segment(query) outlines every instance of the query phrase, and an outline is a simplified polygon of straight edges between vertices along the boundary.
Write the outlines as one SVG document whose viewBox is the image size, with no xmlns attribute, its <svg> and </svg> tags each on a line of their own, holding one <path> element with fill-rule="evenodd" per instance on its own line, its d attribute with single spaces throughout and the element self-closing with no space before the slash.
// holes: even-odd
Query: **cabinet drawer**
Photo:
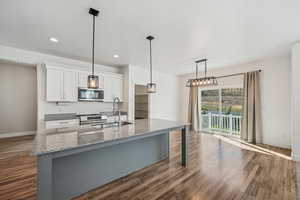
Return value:
<svg viewBox="0 0 300 200">
<path fill-rule="evenodd" d="M 115 122 L 117 119 L 118 121 L 118 115 L 114 116 L 112 116 L 108 117 L 107 121 L 108 123 Z M 127 121 L 127 115 L 121 115 L 121 121 Z"/>
<path fill-rule="evenodd" d="M 46 129 L 57 128 L 63 128 L 75 126 L 79 126 L 79 120 L 77 119 L 74 119 L 70 120 L 61 120 L 49 121 L 45 122 L 45 127 Z"/>
</svg>

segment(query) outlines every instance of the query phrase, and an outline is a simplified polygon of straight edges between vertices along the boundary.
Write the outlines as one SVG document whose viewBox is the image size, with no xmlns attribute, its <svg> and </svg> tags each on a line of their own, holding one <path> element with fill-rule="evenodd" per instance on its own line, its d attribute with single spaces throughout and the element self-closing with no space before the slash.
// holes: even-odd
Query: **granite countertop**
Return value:
<svg viewBox="0 0 300 200">
<path fill-rule="evenodd" d="M 176 128 L 182 127 L 188 125 L 187 123 L 156 119 L 144 119 L 138 120 L 131 124 L 102 129 L 88 125 L 76 127 L 55 129 L 43 129 L 38 131 L 36 135 L 34 143 L 33 154 L 40 155 L 72 149 L 94 144 L 102 143 L 112 141 L 123 139 L 125 138 L 154 133 L 154 132 Z"/>
<path fill-rule="evenodd" d="M 44 118 L 44 121 L 48 121 L 65 120 L 78 119 L 80 115 L 81 116 L 90 115 L 92 114 L 85 114 L 67 113 L 60 113 L 58 114 L 46 114 Z M 95 113 L 93 114 L 101 115 L 105 115 L 109 117 L 116 115 L 118 115 L 118 110 L 117 112 L 116 110 L 114 114 L 112 111 L 109 111 L 105 112 L 101 112 Z M 123 111 L 120 111 L 121 115 L 127 115 L 127 112 Z"/>
</svg>

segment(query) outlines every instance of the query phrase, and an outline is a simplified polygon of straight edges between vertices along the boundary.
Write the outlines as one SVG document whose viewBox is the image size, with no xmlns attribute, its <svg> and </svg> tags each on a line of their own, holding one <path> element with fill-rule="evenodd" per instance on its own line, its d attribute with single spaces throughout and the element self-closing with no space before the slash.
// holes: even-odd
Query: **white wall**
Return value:
<svg viewBox="0 0 300 200">
<path fill-rule="evenodd" d="M 7 63 L 0 63 L 0 138 L 4 135 L 9 136 L 16 133 L 32 131 L 36 131 L 36 127 L 37 113 L 36 107 L 37 99 L 36 101 L 37 92 L 36 87 L 37 89 L 36 72 L 35 67 L 31 66 L 27 66 Z"/>
<path fill-rule="evenodd" d="M 300 74 L 300 42 L 297 43 L 292 46 L 292 52 L 291 67 L 292 65 L 291 74 L 292 74 L 291 81 L 292 89 L 291 96 L 291 102 L 292 106 L 291 111 L 291 118 L 292 140 L 292 155 L 294 160 L 300 161 L 300 108 L 300 78 L 299 80 Z"/>
<path fill-rule="evenodd" d="M 150 114 L 150 118 L 157 118 L 171 120 L 179 120 L 179 92 L 178 94 L 179 88 L 179 80 L 177 76 L 163 73 L 157 71 L 153 71 L 153 82 L 157 84 L 157 93 L 150 95 L 150 108 L 149 112 Z M 124 78 L 127 79 L 127 83 L 125 83 L 125 87 L 126 93 L 125 97 L 128 103 L 129 104 L 125 105 L 128 110 L 128 118 L 132 121 L 134 118 L 134 88 L 135 84 L 146 85 L 149 81 L 149 70 L 138 66 L 129 65 L 124 69 L 125 73 L 124 74 Z"/>
<path fill-rule="evenodd" d="M 290 123 L 291 103 L 290 105 L 291 97 L 291 85 L 290 81 L 291 75 L 291 71 L 290 56 L 284 56 L 239 65 L 223 68 L 209 72 L 208 74 L 213 74 L 214 76 L 218 76 L 251 71 L 262 69 L 261 75 L 261 93 L 262 109 L 263 131 L 263 143 L 276 146 L 288 148 L 291 148 L 291 140 L 290 133 L 291 135 Z M 189 91 L 185 86 L 186 80 L 195 76 L 194 74 L 180 76 L 181 110 L 180 108 L 181 120 L 186 121 L 187 119 L 187 115 Z M 242 84 L 243 79 L 241 75 L 236 77 L 228 78 L 219 80 L 220 85 L 235 85 Z"/>
<path fill-rule="evenodd" d="M 73 59 L 45 54 L 32 51 L 25 50 L 11 47 L 0 45 L 0 59 L 14 62 L 28 64 L 33 65 L 37 65 L 44 62 L 56 63 L 63 64 L 77 68 L 91 69 L 91 65 L 89 62 L 85 62 Z M 115 73 L 119 72 L 119 68 L 115 67 L 96 64 L 95 67 L 97 71 L 97 69 L 103 72 L 111 72 Z"/>
</svg>

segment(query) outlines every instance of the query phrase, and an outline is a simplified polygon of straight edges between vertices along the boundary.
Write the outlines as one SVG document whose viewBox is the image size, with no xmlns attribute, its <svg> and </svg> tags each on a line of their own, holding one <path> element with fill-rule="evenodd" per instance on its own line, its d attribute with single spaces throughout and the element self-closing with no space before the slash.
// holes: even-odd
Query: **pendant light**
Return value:
<svg viewBox="0 0 300 200">
<path fill-rule="evenodd" d="M 207 77 L 207 59 L 200 59 L 202 60 L 198 60 L 194 63 L 196 63 L 196 78 L 194 79 L 189 79 L 186 84 L 187 87 L 204 87 L 213 86 L 217 86 L 218 84 L 216 77 L 213 76 Z M 198 78 L 198 64 L 204 62 L 205 62 L 205 76 L 201 78 Z"/>
<path fill-rule="evenodd" d="M 88 88 L 94 89 L 97 89 L 99 86 L 99 77 L 94 74 L 94 68 L 95 60 L 94 56 L 95 42 L 95 18 L 98 16 L 99 12 L 98 10 L 91 8 L 89 10 L 89 14 L 91 14 L 93 18 L 93 28 L 92 45 L 92 74 L 90 75 L 88 75 L 88 84 L 87 82 Z"/>
<path fill-rule="evenodd" d="M 149 40 L 150 44 L 150 83 L 147 84 L 147 93 L 156 93 L 156 84 L 152 82 L 152 47 L 151 42 L 154 38 L 154 37 L 150 35 L 145 39 Z"/>
</svg>

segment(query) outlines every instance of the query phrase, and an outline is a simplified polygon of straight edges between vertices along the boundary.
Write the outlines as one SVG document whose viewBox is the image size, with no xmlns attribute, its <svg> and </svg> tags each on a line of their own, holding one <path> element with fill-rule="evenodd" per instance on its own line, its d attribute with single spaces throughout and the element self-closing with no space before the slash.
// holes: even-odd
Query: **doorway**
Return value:
<svg viewBox="0 0 300 200">
<path fill-rule="evenodd" d="M 146 91 L 146 86 L 142 85 L 135 85 L 135 110 L 134 112 L 135 120 L 140 119 L 148 119 L 149 117 L 149 95 Z"/>
<path fill-rule="evenodd" d="M 213 133 L 231 136 L 240 137 L 242 121 L 243 94 L 243 87 L 221 87 L 223 88 L 205 89 L 200 90 L 201 108 L 201 130 L 205 132 Z"/>
<path fill-rule="evenodd" d="M 37 82 L 36 67 L 34 66 L 5 61 L 0 61 L 0 91 L 1 95 L 0 102 L 0 138 L 7 137 L 12 137 L 24 135 L 30 135 L 35 134 L 37 127 Z"/>
</svg>

